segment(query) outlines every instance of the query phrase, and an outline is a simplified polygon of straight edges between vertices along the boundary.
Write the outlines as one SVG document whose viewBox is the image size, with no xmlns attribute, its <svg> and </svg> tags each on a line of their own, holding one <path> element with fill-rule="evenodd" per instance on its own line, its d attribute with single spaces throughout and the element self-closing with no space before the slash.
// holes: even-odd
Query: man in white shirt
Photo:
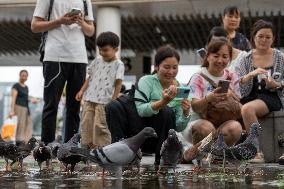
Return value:
<svg viewBox="0 0 284 189">
<path fill-rule="evenodd" d="M 50 20 L 47 19 L 51 0 L 37 0 L 37 2 L 32 21 L 31 26 L 32 31 L 35 33 L 48 31 L 45 47 L 45 52 L 43 62 L 43 73 L 45 81 L 44 85 L 44 105 L 42 119 L 42 140 L 46 143 L 52 142 L 55 138 L 56 120 L 58 105 L 65 84 L 67 81 L 66 90 L 66 124 L 64 142 L 68 141 L 78 130 L 80 120 L 79 116 L 80 102 L 75 100 L 75 96 L 84 82 L 86 75 L 86 66 L 88 62 L 84 35 L 88 36 L 92 36 L 94 32 L 92 5 L 90 0 L 54 0 L 50 16 Z M 81 13 L 73 15 L 69 14 L 73 8 L 80 9 Z"/>
</svg>

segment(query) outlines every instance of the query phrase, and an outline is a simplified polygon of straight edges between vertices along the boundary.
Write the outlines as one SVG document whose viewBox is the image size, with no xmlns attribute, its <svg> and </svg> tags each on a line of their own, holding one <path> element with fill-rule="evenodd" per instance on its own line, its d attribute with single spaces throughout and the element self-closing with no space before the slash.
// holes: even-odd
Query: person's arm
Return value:
<svg viewBox="0 0 284 189">
<path fill-rule="evenodd" d="M 75 98 L 77 101 L 81 101 L 84 93 L 88 87 L 89 82 L 90 78 L 90 75 L 85 81 L 79 92 L 76 94 Z"/>
<path fill-rule="evenodd" d="M 12 88 L 11 95 L 11 106 L 10 110 L 9 117 L 11 117 L 15 115 L 15 108 L 16 100 L 18 93 L 18 91 L 16 89 Z"/>
<path fill-rule="evenodd" d="M 116 79 L 115 82 L 115 87 L 114 92 L 112 98 L 114 100 L 117 98 L 121 90 L 122 84 L 122 80 L 120 79 Z"/>
<path fill-rule="evenodd" d="M 57 19 L 48 21 L 43 18 L 34 16 L 32 19 L 31 26 L 31 28 L 32 32 L 36 33 L 48 31 L 59 27 L 63 24 L 66 25 L 70 25 L 76 22 L 74 18 L 78 16 L 68 16 L 68 14 L 67 12 L 64 16 L 60 17 Z"/>
<path fill-rule="evenodd" d="M 184 130 L 186 127 L 190 119 L 190 114 L 189 109 L 190 111 L 190 103 L 188 99 L 183 99 L 180 103 L 176 108 L 176 131 L 180 132 Z"/>
<path fill-rule="evenodd" d="M 81 28 L 84 34 L 85 35 L 89 37 L 93 36 L 95 31 L 95 29 L 93 21 L 89 21 L 84 19 L 83 16 L 78 16 L 80 15 L 76 16 L 75 20 L 78 25 L 82 27 Z"/>
</svg>

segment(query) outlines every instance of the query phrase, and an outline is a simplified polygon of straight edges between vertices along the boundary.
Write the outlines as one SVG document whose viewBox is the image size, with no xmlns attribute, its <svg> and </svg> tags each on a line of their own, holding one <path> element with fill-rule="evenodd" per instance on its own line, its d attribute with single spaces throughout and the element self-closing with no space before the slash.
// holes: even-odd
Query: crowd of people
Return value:
<svg viewBox="0 0 284 189">
<path fill-rule="evenodd" d="M 180 55 L 173 47 L 164 46 L 157 49 L 154 62 L 155 71 L 151 75 L 147 75 L 140 78 L 134 96 L 135 106 L 142 125 L 153 127 L 158 135 L 158 139 L 153 139 L 142 147 L 155 153 L 155 165 L 160 163 L 160 149 L 170 129 L 174 129 L 182 133 L 195 146 L 210 133 L 223 133 L 227 146 L 233 146 L 243 141 L 253 123 L 258 123 L 258 119 L 273 111 L 278 111 L 283 107 L 281 99 L 283 95 L 282 89 L 284 84 L 284 55 L 272 46 L 275 38 L 274 28 L 271 22 L 263 20 L 256 21 L 252 28 L 250 41 L 238 31 L 241 19 L 240 11 L 234 6 L 229 6 L 224 9 L 222 20 L 222 25 L 213 27 L 209 34 L 205 47 L 206 54 L 202 59 L 202 64 L 200 70 L 192 76 L 187 84 L 183 84 L 176 80 L 179 67 Z M 80 132 L 82 146 L 86 148 L 96 148 L 104 146 L 128 136 L 126 127 L 120 124 L 119 116 L 109 118 L 114 120 L 110 130 L 106 118 L 105 106 L 120 97 L 120 93 L 124 74 L 124 64 L 116 55 L 120 41 L 119 37 L 113 32 L 106 31 L 97 36 L 96 43 L 100 55 L 86 67 L 88 62 L 85 47 L 84 35 L 90 36 L 94 35 L 93 15 L 90 1 L 76 0 L 72 2 L 59 1 L 54 3 L 50 16 L 50 20 L 46 20 L 49 13 L 50 4 L 45 0 L 37 0 L 37 2 L 31 27 L 33 32 L 42 32 L 49 31 L 45 46 L 45 55 L 43 60 L 44 90 L 44 104 L 42 120 L 42 133 L 41 140 L 47 144 L 55 140 L 56 117 L 59 100 L 66 82 L 66 123 L 64 141 L 68 141 L 75 133 Z M 30 133 L 26 134 L 30 127 L 28 123 L 29 117 L 27 96 L 28 90 L 24 83 L 28 74 L 24 69 L 20 74 L 20 81 L 12 87 L 12 102 L 10 115 L 18 114 L 21 125 L 18 125 L 17 142 L 26 141 Z M 176 98 L 180 86 L 190 88 L 190 95 L 185 99 Z M 75 6 L 84 10 L 82 14 L 74 15 L 66 14 L 66 8 L 71 8 Z M 222 86 L 218 85 L 221 81 L 229 82 L 227 90 L 222 91 Z M 84 103 L 80 122 L 79 112 L 81 99 Z M 258 159 L 263 158 L 259 148 Z M 187 162 L 185 150 L 184 161 Z M 86 70 L 88 76 L 85 80 Z M 143 130 L 138 127 L 136 131 Z"/>
</svg>

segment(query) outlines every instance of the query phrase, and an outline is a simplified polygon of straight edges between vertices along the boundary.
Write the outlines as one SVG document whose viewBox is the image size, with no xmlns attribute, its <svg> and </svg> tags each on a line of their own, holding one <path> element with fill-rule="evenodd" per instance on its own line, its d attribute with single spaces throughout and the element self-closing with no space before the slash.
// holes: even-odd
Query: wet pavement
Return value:
<svg viewBox="0 0 284 189">
<path fill-rule="evenodd" d="M 55 188 L 75 188 L 88 189 L 92 188 L 97 189 L 174 189 L 180 189 L 191 188 L 195 189 L 222 188 L 270 188 L 284 188 L 284 167 L 277 164 L 249 164 L 245 169 L 245 165 L 241 166 L 237 171 L 234 165 L 228 166 L 224 170 L 221 165 L 213 165 L 202 170 L 198 174 L 192 171 L 193 167 L 189 164 L 186 165 L 182 164 L 178 165 L 175 174 L 171 169 L 168 171 L 164 170 L 158 175 L 153 165 L 154 158 L 149 156 L 143 157 L 141 165 L 140 174 L 137 168 L 125 168 L 122 179 L 116 178 L 110 175 L 102 177 L 102 169 L 96 165 L 92 163 L 92 171 L 86 171 L 86 165 L 80 163 L 73 174 L 61 171 L 57 162 L 53 163 L 54 171 L 48 171 L 46 170 L 40 171 L 35 161 L 30 157 L 24 161 L 24 171 L 18 172 L 15 165 L 13 172 L 6 172 L 4 169 L 4 160 L 0 160 L 0 189 L 9 188 L 9 189 L 16 188 L 48 189 Z"/>
</svg>

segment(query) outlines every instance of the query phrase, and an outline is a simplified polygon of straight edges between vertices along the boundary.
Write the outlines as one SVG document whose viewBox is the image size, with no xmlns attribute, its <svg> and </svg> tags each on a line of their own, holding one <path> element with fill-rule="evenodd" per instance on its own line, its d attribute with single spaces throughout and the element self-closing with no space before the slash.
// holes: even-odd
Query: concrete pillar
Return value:
<svg viewBox="0 0 284 189">
<path fill-rule="evenodd" d="M 119 37 L 121 42 L 121 17 L 120 8 L 115 6 L 99 6 L 97 10 L 97 12 L 96 19 L 97 17 L 96 26 L 96 36 L 103 32 L 110 31 L 116 33 Z M 117 56 L 120 57 L 120 50 L 121 48 L 119 46 L 119 52 L 118 50 Z M 97 56 L 98 54 L 98 49 L 97 51 Z"/>
</svg>

